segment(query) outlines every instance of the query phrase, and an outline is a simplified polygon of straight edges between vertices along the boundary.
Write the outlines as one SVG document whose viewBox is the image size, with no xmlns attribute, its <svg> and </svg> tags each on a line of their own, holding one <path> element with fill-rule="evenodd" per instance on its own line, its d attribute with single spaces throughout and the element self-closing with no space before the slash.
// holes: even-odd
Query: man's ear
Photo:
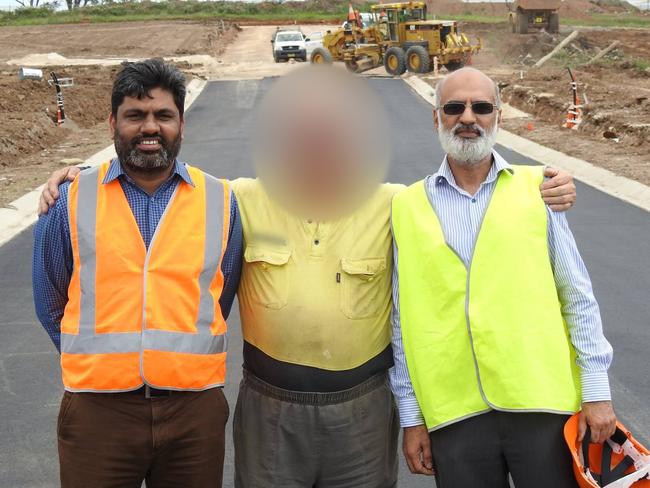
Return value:
<svg viewBox="0 0 650 488">
<path fill-rule="evenodd" d="M 185 139 L 184 138 L 184 136 L 185 122 L 184 115 L 181 115 L 180 120 L 180 128 L 181 140 Z"/>
<path fill-rule="evenodd" d="M 439 130 L 439 119 L 436 108 L 434 108 L 432 114 L 433 114 L 434 126 L 436 130 Z"/>
<path fill-rule="evenodd" d="M 501 126 L 503 118 L 503 112 L 501 108 L 499 108 L 498 111 L 498 115 L 497 120 L 498 126 Z"/>
<path fill-rule="evenodd" d="M 111 138 L 114 138 L 115 132 L 116 123 L 116 119 L 112 113 L 113 112 L 111 112 L 108 119 L 110 132 L 111 134 Z"/>
</svg>

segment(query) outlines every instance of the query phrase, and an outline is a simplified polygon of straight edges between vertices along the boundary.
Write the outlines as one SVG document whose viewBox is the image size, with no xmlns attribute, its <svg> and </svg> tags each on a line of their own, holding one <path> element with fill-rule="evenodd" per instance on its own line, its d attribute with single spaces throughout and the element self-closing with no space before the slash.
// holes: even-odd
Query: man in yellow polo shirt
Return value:
<svg viewBox="0 0 650 488">
<path fill-rule="evenodd" d="M 390 322 L 391 302 L 392 244 L 390 225 L 390 201 L 403 185 L 385 184 L 365 188 L 362 199 L 347 199 L 340 176 L 346 174 L 358 188 L 364 183 L 344 165 L 317 163 L 333 160 L 341 141 L 323 144 L 350 105 L 334 103 L 333 83 L 315 90 L 313 84 L 304 92 L 294 91 L 282 114 L 282 128 L 272 133 L 291 135 L 275 142 L 288 150 L 285 162 L 297 156 L 301 149 L 318 147 L 318 158 L 312 157 L 313 164 L 273 167 L 284 187 L 281 192 L 265 179 L 238 179 L 232 182 L 239 206 L 245 243 L 244 263 L 238 292 L 244 341 L 244 375 L 234 416 L 236 484 L 237 488 L 372 487 L 395 487 L 397 482 L 397 443 L 399 428 L 396 409 L 387 381 L 387 370 L 393 365 Z M 313 103 L 312 93 L 332 100 L 329 114 L 321 110 L 311 126 L 297 112 Z M 561 193 L 574 200 L 573 184 L 565 172 L 546 183 L 545 189 L 553 188 L 550 203 Z M 65 170 L 57 172 L 50 180 L 45 198 L 49 201 L 58 184 L 69 173 Z M 326 215 L 335 206 L 336 212 Z"/>
</svg>

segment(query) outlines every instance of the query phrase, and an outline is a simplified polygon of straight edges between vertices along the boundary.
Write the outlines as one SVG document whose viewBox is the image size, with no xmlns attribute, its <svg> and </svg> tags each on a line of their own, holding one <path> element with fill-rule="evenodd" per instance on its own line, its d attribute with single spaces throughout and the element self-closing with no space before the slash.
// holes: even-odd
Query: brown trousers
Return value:
<svg viewBox="0 0 650 488">
<path fill-rule="evenodd" d="M 57 426 L 61 484 L 62 488 L 140 488 L 145 480 L 147 488 L 181 487 L 188 488 L 222 487 L 225 427 L 229 412 L 228 404 L 220 387 L 201 392 L 175 392 L 171 396 L 148 399 L 141 392 L 117 393 L 64 393 Z"/>
</svg>

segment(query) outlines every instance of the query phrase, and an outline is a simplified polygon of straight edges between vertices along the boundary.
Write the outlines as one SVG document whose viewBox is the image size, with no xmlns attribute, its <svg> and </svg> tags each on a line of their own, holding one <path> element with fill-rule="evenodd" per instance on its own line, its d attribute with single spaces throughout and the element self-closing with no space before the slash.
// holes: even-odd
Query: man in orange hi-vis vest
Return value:
<svg viewBox="0 0 650 488">
<path fill-rule="evenodd" d="M 226 373 L 226 320 L 240 279 L 242 235 L 236 202 L 229 185 L 177 160 L 184 127 L 185 78 L 180 71 L 158 59 L 126 64 L 117 75 L 113 88 L 110 122 L 118 158 L 82 172 L 73 182 L 60 187 L 61 198 L 49 213 L 40 218 L 35 230 L 34 293 L 38 316 L 61 353 L 61 367 L 65 390 L 57 426 L 62 487 L 140 487 L 145 480 L 147 486 L 220 487 L 222 480 L 225 426 L 229 411 L 222 389 Z"/>
</svg>

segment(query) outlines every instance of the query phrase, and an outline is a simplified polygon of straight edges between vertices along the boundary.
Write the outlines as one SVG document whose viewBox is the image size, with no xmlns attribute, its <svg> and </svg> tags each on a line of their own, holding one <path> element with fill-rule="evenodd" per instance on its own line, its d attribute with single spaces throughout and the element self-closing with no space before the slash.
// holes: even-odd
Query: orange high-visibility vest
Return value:
<svg viewBox="0 0 650 488">
<path fill-rule="evenodd" d="M 143 242 L 137 223 L 118 180 L 104 183 L 110 162 L 82 172 L 70 186 L 68 201 L 70 231 L 73 255 L 73 272 L 68 291 L 68 301 L 61 324 L 61 367 L 65 388 L 70 391 L 112 392 L 134 390 L 145 384 L 159 388 L 183 390 L 203 390 L 224 384 L 226 369 L 226 324 L 220 309 L 219 301 L 224 281 L 221 264 L 229 233 L 230 217 L 230 190 L 227 182 L 212 177 L 195 168 L 187 167 L 194 186 L 184 182 L 179 183 L 159 223 L 148 249 Z"/>
</svg>

